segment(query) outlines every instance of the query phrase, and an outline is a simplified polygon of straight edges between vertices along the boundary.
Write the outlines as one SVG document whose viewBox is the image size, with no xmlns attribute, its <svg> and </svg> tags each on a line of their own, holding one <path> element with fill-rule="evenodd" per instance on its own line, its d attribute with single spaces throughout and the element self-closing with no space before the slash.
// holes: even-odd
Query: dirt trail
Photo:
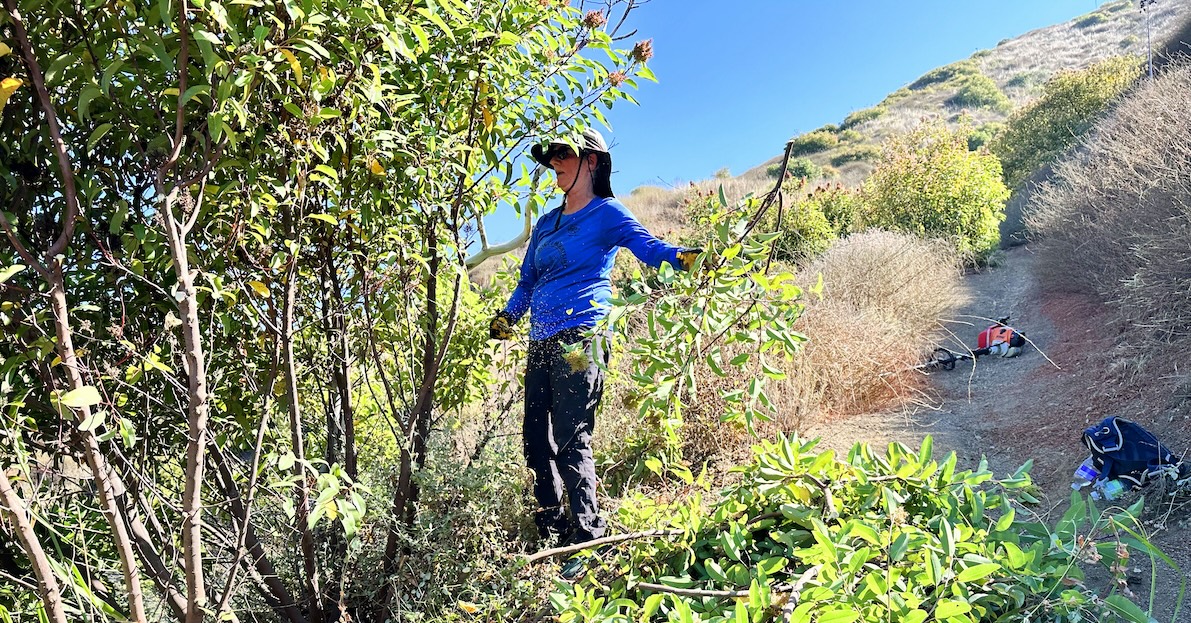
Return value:
<svg viewBox="0 0 1191 623">
<path fill-rule="evenodd" d="M 963 462 L 973 465 L 984 455 L 997 474 L 1011 472 L 1027 459 L 1035 458 L 1034 478 L 1047 481 L 1061 477 L 1071 456 L 1083 450 L 1077 436 L 1096 414 L 1080 406 L 1086 399 L 1086 389 L 1074 362 L 1065 361 L 1052 350 L 1057 341 L 1055 324 L 1044 312 L 1032 274 L 1033 255 L 1027 246 L 1009 250 L 1000 266 L 968 275 L 964 282 L 967 301 L 946 324 L 952 336 L 941 344 L 959 352 L 975 346 L 976 334 L 997 318 L 1009 316 L 1011 325 L 1026 333 L 1031 343 L 1018 358 L 984 357 L 975 362 L 958 362 L 955 370 L 931 372 L 920 400 L 897 411 L 863 415 L 823 425 L 810 431 L 829 447 L 844 450 L 857 440 L 878 443 L 899 441 L 916 448 L 926 434 L 933 435 L 938 451 L 955 450 Z"/>
<path fill-rule="evenodd" d="M 1114 335 L 1105 306 L 1091 299 L 1042 291 L 1034 277 L 1034 254 L 1028 245 L 1008 250 L 1001 264 L 964 277 L 967 299 L 947 325 L 953 336 L 942 344 L 954 350 L 974 347 L 977 333 L 999 317 L 1010 316 L 1010 324 L 1025 333 L 1032 343 L 1016 358 L 985 357 L 975 362 L 958 362 L 954 370 L 929 373 L 921 399 L 894 411 L 862 415 L 813 427 L 806 433 L 823 438 L 823 446 L 843 452 L 859 441 L 882 445 L 895 440 L 916 448 L 927 434 L 934 436 L 936 456 L 955 450 L 962 464 L 972 468 L 983 455 L 996 475 L 1006 476 L 1029 459 L 1035 462 L 1030 474 L 1044 493 L 1039 510 L 1056 519 L 1068 504 L 1072 472 L 1088 453 L 1080 441 L 1081 430 L 1113 413 L 1134 419 L 1154 432 L 1177 454 L 1191 446 L 1191 425 L 1186 404 L 1171 405 L 1168 388 L 1124 383 L 1110 373 Z M 1191 526 L 1185 512 L 1161 522 L 1154 541 L 1186 571 L 1191 569 Z M 1157 614 L 1160 621 L 1168 621 L 1179 592 L 1178 577 L 1159 577 Z M 1142 596 L 1149 592 L 1148 577 L 1143 570 L 1133 588 Z M 1185 603 L 1176 623 L 1191 623 L 1191 609 Z M 1148 561 L 1139 556 L 1135 563 L 1148 568 Z"/>
</svg>

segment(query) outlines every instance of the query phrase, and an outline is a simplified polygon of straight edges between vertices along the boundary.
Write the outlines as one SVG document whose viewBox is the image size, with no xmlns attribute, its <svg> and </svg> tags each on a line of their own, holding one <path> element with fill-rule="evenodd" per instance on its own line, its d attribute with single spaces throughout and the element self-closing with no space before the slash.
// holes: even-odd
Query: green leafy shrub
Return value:
<svg viewBox="0 0 1191 623">
<path fill-rule="evenodd" d="M 1076 28 L 1083 29 L 1108 22 L 1111 18 L 1109 15 L 1101 12 L 1093 12 L 1076 20 L 1074 24 Z"/>
<path fill-rule="evenodd" d="M 646 498 L 621 507 L 618 520 L 632 529 L 662 528 L 667 538 L 629 542 L 601 557 L 602 565 L 574 584 L 560 584 L 549 600 L 560 621 L 768 621 L 885 623 L 891 621 L 963 623 L 1030 620 L 1147 620 L 1147 614 L 1113 587 L 1103 598 L 1085 584 L 1079 562 L 1093 560 L 1119 578 L 1129 547 L 1115 535 L 1133 531 L 1140 506 L 1109 515 L 1073 493 L 1071 507 L 1054 528 L 1035 521 L 1022 504 L 1036 503 L 1027 464 L 1006 478 L 996 478 L 983 462 L 974 470 L 959 470 L 954 452 L 940 462 L 933 459 L 929 436 L 917 453 L 895 442 L 883 454 L 859 443 L 842 458 L 829 451 L 814 453 L 817 442 L 781 437 L 756 446 L 753 463 L 737 469 L 741 482 L 723 491 L 709 510 L 699 499 L 666 507 Z"/>
<path fill-rule="evenodd" d="M 970 151 L 975 151 L 987 145 L 1004 130 L 1005 124 L 998 122 L 988 122 L 970 131 L 967 137 L 968 147 Z"/>
<path fill-rule="evenodd" d="M 926 237 L 941 237 L 951 240 L 959 252 L 979 262 L 995 249 L 999 242 L 998 226 L 1004 215 L 1004 203 L 1010 194 L 1001 177 L 1001 167 L 996 157 L 986 152 L 969 152 L 967 141 L 968 130 L 962 127 L 953 131 L 940 122 L 926 124 L 887 143 L 880 162 L 864 186 L 867 207 L 866 224 L 896 231 L 904 231 Z"/>
<path fill-rule="evenodd" d="M 839 143 L 839 137 L 835 133 L 822 130 L 817 130 L 812 132 L 801 135 L 793 140 L 793 147 L 791 151 L 791 156 L 801 156 L 821 152 L 836 147 Z"/>
<path fill-rule="evenodd" d="M 909 90 L 922 90 L 928 87 L 949 82 L 968 76 L 981 74 L 979 68 L 973 60 L 964 60 L 937 68 L 925 74 L 909 85 Z"/>
<path fill-rule="evenodd" d="M 1108 59 L 1082 70 L 1060 73 L 1044 85 L 1042 96 L 1011 116 L 1004 132 L 989 146 L 1002 162 L 1006 183 L 1014 188 L 1039 167 L 1070 147 L 1085 133 L 1113 101 L 1128 89 L 1141 73 L 1141 66 L 1135 56 L 1121 56 Z"/>
<path fill-rule="evenodd" d="M 792 158 L 787 164 L 786 172 L 790 177 L 812 180 L 820 178 L 824 176 L 823 169 L 818 165 L 806 157 Z M 781 163 L 776 163 L 767 167 L 766 171 L 769 177 L 777 178 L 780 175 Z"/>
<path fill-rule="evenodd" d="M 872 161 L 878 159 L 881 154 L 880 148 L 874 145 L 868 145 L 867 144 L 848 148 L 831 158 L 831 164 L 838 167 L 851 162 L 864 161 Z"/>
<path fill-rule="evenodd" d="M 958 92 L 944 101 L 946 105 L 959 108 L 986 108 L 1001 112 L 1007 112 L 1013 107 L 1007 96 L 1003 93 L 992 79 L 982 74 L 972 74 L 963 78 Z"/>
<path fill-rule="evenodd" d="M 689 479 L 689 471 L 684 464 L 684 415 L 710 387 L 715 387 L 723 408 L 716 415 L 728 431 L 744 431 L 773 418 L 776 411 L 766 392 L 766 380 L 785 378 L 774 364 L 793 355 L 806 339 L 790 327 L 802 312 L 801 292 L 790 273 L 769 274 L 771 250 L 779 234 L 767 231 L 763 219 L 776 218 L 776 207 L 771 204 L 762 216 L 763 222 L 749 230 L 747 225 L 763 203 L 752 195 L 730 206 L 722 189 L 717 193 L 695 195 L 691 201 L 692 225 L 700 234 L 692 243 L 709 251 L 691 272 L 677 271 L 665 263 L 652 279 L 643 279 L 641 268 L 613 304 L 605 323 L 619 334 L 629 353 L 627 369 L 619 371 L 629 388 L 621 397 L 631 416 L 616 444 L 602 458 L 602 480 L 612 487 L 646 477 L 674 475 Z M 719 337 L 706 343 L 699 338 L 714 333 Z M 739 349 L 753 350 L 754 355 L 733 352 Z"/>
<path fill-rule="evenodd" d="M 858 218 L 862 212 L 864 200 L 859 191 L 837 184 L 816 187 L 802 202 L 814 205 L 826 218 L 831 225 L 836 235 L 841 237 L 846 236 L 858 230 Z"/>
<path fill-rule="evenodd" d="M 1122 39 L 1119 43 L 1119 47 L 1126 49 L 1131 47 L 1139 43 L 1140 39 L 1137 35 L 1133 35 L 1131 34 Z"/>
<path fill-rule="evenodd" d="M 862 133 L 854 129 L 849 128 L 841 131 L 839 135 L 841 142 L 852 143 L 863 141 L 865 137 Z"/>
<path fill-rule="evenodd" d="M 795 262 L 817 256 L 828 248 L 837 236 L 836 229 L 815 200 L 796 200 L 783 211 L 781 223 L 777 223 L 777 210 L 771 211 L 759 226 L 762 231 L 779 233 L 773 241 L 774 258 L 782 261 Z"/>
<path fill-rule="evenodd" d="M 873 107 L 856 111 L 847 116 L 841 125 L 844 130 L 866 122 L 879 118 L 887 113 L 887 109 L 883 106 L 878 105 Z"/>
</svg>

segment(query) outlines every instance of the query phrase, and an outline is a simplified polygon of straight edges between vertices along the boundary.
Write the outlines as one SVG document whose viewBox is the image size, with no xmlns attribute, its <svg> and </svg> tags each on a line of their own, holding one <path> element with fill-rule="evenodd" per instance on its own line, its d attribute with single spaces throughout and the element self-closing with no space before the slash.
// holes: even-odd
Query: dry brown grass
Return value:
<svg viewBox="0 0 1191 623">
<path fill-rule="evenodd" d="M 790 405 L 779 425 L 785 430 L 797 430 L 817 420 L 840 417 L 882 408 L 907 397 L 916 389 L 916 376 L 906 370 L 918 361 L 940 331 L 939 321 L 961 303 L 961 264 L 948 245 L 897 233 L 872 231 L 844 238 L 818 259 L 798 272 L 801 283 L 812 285 L 822 276 L 822 298 L 810 300 L 799 327 L 810 339 L 804 353 L 792 362 L 788 371 L 792 380 L 783 390 L 779 399 Z"/>
<path fill-rule="evenodd" d="M 1191 342 L 1191 107 L 1191 65 L 1185 61 L 1151 82 L 1145 82 L 1119 105 L 1114 114 L 1099 125 L 1077 153 L 1055 166 L 1055 176 L 1026 208 L 1028 226 L 1043 240 L 1039 264 L 1044 287 L 1095 293 L 1115 306 L 1127 328 L 1129 350 L 1155 364 L 1178 366 L 1185 358 L 1185 349 Z"/>
</svg>

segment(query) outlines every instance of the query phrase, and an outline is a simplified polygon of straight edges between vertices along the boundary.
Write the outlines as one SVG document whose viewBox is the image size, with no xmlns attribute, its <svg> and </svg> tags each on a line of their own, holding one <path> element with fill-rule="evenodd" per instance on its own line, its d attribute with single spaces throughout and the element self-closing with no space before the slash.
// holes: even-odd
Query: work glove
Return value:
<svg viewBox="0 0 1191 623">
<path fill-rule="evenodd" d="M 699 248 L 684 248 L 677 252 L 677 258 L 683 270 L 690 272 L 692 270 L 699 255 L 703 253 L 703 249 Z"/>
<path fill-rule="evenodd" d="M 490 338 L 497 340 L 507 340 L 514 337 L 511 316 L 506 312 L 502 310 L 496 314 L 490 323 Z"/>
</svg>

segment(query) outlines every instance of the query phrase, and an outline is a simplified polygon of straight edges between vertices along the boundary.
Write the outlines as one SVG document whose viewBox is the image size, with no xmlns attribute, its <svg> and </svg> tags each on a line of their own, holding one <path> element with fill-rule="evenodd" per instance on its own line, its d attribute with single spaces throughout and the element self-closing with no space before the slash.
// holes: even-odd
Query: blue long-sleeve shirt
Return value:
<svg viewBox="0 0 1191 623">
<path fill-rule="evenodd" d="M 607 315 L 612 292 L 610 276 L 619 246 L 627 248 L 642 262 L 658 269 L 664 261 L 680 267 L 677 255 L 681 248 L 666 243 L 649 233 L 622 203 L 615 199 L 597 197 L 578 212 L 563 215 L 561 206 L 545 214 L 534 227 L 522 266 L 520 280 L 505 308 L 515 324 L 528 310 L 531 315 L 530 338 L 534 340 L 546 339 L 564 329 L 593 327 Z"/>
</svg>

